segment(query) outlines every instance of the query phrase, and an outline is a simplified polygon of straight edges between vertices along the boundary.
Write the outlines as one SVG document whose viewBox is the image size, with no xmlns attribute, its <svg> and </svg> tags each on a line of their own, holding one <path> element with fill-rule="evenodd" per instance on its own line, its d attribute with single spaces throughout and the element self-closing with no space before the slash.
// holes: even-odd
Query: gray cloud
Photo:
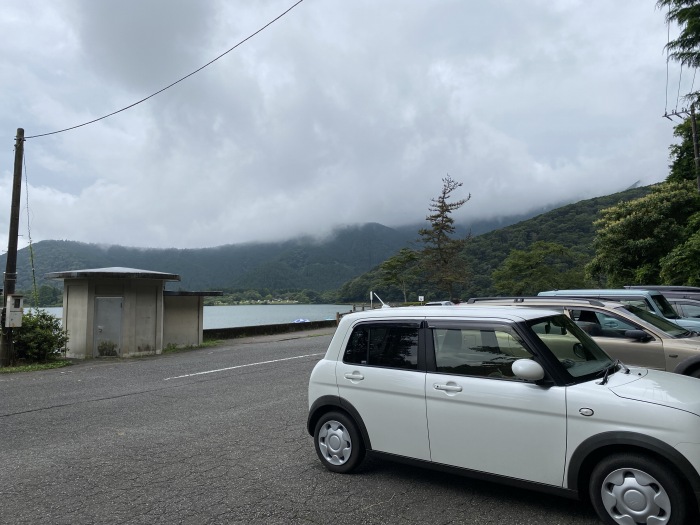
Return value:
<svg viewBox="0 0 700 525">
<path fill-rule="evenodd" d="M 392 226 L 423 221 L 431 198 L 439 193 L 442 179 L 448 172 L 473 197 L 457 217 L 461 221 L 502 216 L 621 190 L 639 180 L 645 185 L 665 179 L 673 125 L 660 117 L 673 95 L 667 97 L 664 14 L 639 1 L 497 1 L 482 5 L 453 0 L 305 1 L 283 19 L 196 75 L 144 103 L 98 123 L 61 134 L 26 141 L 29 214 L 33 238 L 162 247 L 197 247 L 325 233 L 337 225 L 374 221 Z M 0 144 L 5 144 L 0 173 L 0 242 L 6 244 L 15 128 L 24 127 L 28 135 L 58 130 L 97 118 L 139 100 L 208 62 L 292 5 L 291 0 L 229 1 L 164 0 L 105 2 L 58 0 L 49 4 L 31 2 L 9 5 L 0 23 L 0 45 L 8 51 L 0 67 Z"/>
</svg>

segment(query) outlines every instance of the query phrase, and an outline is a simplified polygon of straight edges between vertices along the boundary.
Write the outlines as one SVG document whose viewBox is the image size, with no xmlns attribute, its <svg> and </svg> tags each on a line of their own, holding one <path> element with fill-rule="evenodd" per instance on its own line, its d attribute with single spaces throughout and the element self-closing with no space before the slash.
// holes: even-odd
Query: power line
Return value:
<svg viewBox="0 0 700 525">
<path fill-rule="evenodd" d="M 25 137 L 24 140 L 52 135 L 68 131 L 92 124 L 127 110 L 144 102 L 150 99 L 192 76 L 198 73 L 240 46 L 247 41 L 252 38 L 283 17 L 305 0 L 298 0 L 297 2 L 275 18 L 250 35 L 239 42 L 229 49 L 199 68 L 165 87 L 146 97 L 136 102 L 111 113 L 84 123 L 63 129 L 47 133 L 39 134 Z"/>
</svg>

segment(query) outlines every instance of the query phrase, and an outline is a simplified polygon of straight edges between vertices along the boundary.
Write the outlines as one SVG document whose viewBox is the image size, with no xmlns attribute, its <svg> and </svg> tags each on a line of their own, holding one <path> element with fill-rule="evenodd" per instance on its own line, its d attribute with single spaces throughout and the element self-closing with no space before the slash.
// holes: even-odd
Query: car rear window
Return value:
<svg viewBox="0 0 700 525">
<path fill-rule="evenodd" d="M 399 324 L 379 323 L 377 324 L 363 324 L 355 327 L 351 335 L 343 356 L 343 362 L 352 364 L 407 369 L 413 370 L 417 369 L 418 357 L 418 347 L 419 329 L 418 324 Z"/>
</svg>

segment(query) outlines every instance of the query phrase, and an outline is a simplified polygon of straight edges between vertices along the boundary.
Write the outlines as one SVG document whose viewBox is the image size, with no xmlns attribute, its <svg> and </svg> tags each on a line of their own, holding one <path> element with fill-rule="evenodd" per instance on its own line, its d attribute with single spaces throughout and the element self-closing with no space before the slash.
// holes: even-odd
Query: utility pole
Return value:
<svg viewBox="0 0 700 525">
<path fill-rule="evenodd" d="M 695 105 L 694 101 L 691 105 L 691 121 L 692 133 L 694 156 L 694 163 L 696 178 L 697 187 L 700 193 L 700 159 L 698 143 L 698 139 L 696 119 L 695 109 Z"/>
<path fill-rule="evenodd" d="M 697 126 L 695 108 L 695 102 L 691 103 L 690 112 L 685 107 L 679 111 L 673 111 L 670 113 L 667 112 L 662 116 L 674 122 L 672 117 L 679 117 L 685 119 L 689 117 L 690 119 L 692 134 L 692 139 L 694 159 L 694 172 L 696 176 L 696 184 L 699 193 L 700 191 L 700 152 Z"/>
<path fill-rule="evenodd" d="M 24 128 L 18 128 L 16 137 L 11 211 L 6 266 L 4 277 L 2 312 L 0 318 L 0 367 L 6 367 L 10 365 L 13 352 L 12 343 L 12 328 L 6 328 L 7 304 L 8 295 L 14 294 L 17 277 L 16 269 L 17 265 L 17 255 L 19 228 L 23 152 L 24 146 Z"/>
</svg>

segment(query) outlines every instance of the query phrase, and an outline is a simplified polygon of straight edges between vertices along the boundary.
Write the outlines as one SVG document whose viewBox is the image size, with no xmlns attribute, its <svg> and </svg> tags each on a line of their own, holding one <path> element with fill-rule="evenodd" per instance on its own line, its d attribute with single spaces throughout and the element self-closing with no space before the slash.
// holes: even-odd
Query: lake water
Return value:
<svg viewBox="0 0 700 525">
<path fill-rule="evenodd" d="M 299 319 L 304 319 L 310 321 L 335 320 L 337 313 L 346 313 L 352 310 L 352 305 L 284 304 L 286 305 L 243 305 L 221 306 L 204 306 L 203 319 L 203 329 L 229 328 L 245 326 L 253 326 L 275 324 L 292 323 Z M 43 309 L 60 319 L 62 316 L 62 307 L 49 307 Z"/>
</svg>

